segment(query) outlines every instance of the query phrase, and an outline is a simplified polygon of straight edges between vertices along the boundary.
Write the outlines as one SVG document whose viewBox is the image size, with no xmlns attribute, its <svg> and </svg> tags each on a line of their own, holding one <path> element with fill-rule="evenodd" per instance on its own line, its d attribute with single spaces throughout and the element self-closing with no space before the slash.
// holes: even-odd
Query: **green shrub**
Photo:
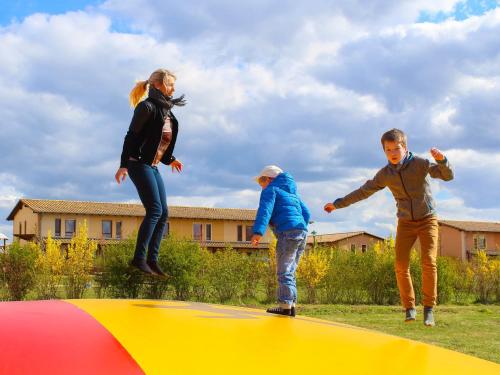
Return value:
<svg viewBox="0 0 500 375">
<path fill-rule="evenodd" d="M 152 277 L 147 278 L 144 283 L 143 294 L 144 297 L 150 299 L 162 299 L 167 291 L 169 284 L 169 279 L 167 278 L 155 276 L 150 276 Z"/>
<path fill-rule="evenodd" d="M 256 254 L 247 255 L 243 254 L 240 254 L 242 261 L 242 271 L 243 283 L 242 298 L 249 298 L 253 299 L 257 298 L 257 294 L 258 288 L 263 278 L 266 266 L 267 259 L 263 259 L 260 255 Z"/>
<path fill-rule="evenodd" d="M 269 249 L 267 257 L 264 258 L 264 264 L 262 269 L 263 275 L 262 279 L 264 283 L 264 286 L 266 294 L 266 302 L 276 301 L 277 296 L 277 292 L 278 284 L 277 280 L 276 257 L 276 240 L 274 236 L 269 245 Z"/>
<path fill-rule="evenodd" d="M 369 249 L 365 255 L 367 258 L 366 267 L 367 277 L 365 283 L 365 288 L 367 292 L 370 303 L 381 305 L 389 304 L 391 305 L 399 303 L 399 295 L 394 267 L 394 260 L 395 258 L 393 250 L 379 250 L 379 253 L 374 249 Z"/>
<path fill-rule="evenodd" d="M 452 301 L 454 292 L 454 279 L 458 276 L 462 276 L 457 274 L 456 260 L 448 257 L 437 257 L 437 276 L 438 280 L 437 284 L 438 296 L 438 304 L 446 304 Z"/>
<path fill-rule="evenodd" d="M 196 301 L 205 302 L 209 302 L 212 289 L 210 283 L 210 275 L 209 268 L 212 263 L 212 253 L 205 249 L 201 249 L 199 266 L 196 271 L 195 278 L 194 276 L 193 283 L 192 292 L 193 296 Z"/>
<path fill-rule="evenodd" d="M 165 273 L 169 275 L 168 281 L 173 288 L 175 293 L 175 299 L 180 300 L 188 300 L 191 296 L 192 291 L 195 284 L 197 274 L 202 261 L 202 252 L 198 243 L 191 241 L 182 239 L 177 239 L 172 236 L 162 242 L 160 253 L 159 262 Z"/>
<path fill-rule="evenodd" d="M 6 288 L 9 300 L 21 300 L 25 299 L 28 293 L 35 286 L 35 267 L 37 256 L 36 246 L 32 244 L 20 245 L 19 242 L 14 242 L 5 253 L 0 253 L 0 276 Z"/>
<path fill-rule="evenodd" d="M 367 302 L 367 294 L 364 286 L 367 282 L 368 275 L 367 272 L 369 260 L 364 254 L 356 254 L 348 251 L 337 249 L 331 249 L 330 254 L 329 265 L 327 273 L 325 277 L 325 295 L 327 303 L 337 303 L 358 304 Z"/>
<path fill-rule="evenodd" d="M 114 298 L 138 298 L 143 288 L 145 276 L 141 273 L 131 268 L 129 264 L 134 255 L 135 249 L 135 239 L 130 238 L 115 244 L 109 245 L 104 248 L 101 256 L 97 258 L 96 263 L 98 271 L 95 276 L 96 294 L 100 297 L 108 295 Z"/>
<path fill-rule="evenodd" d="M 474 275 L 472 269 L 468 263 L 469 262 L 457 260 L 453 265 L 454 266 L 452 283 L 453 293 L 453 301 L 454 303 L 463 305 L 471 302 L 474 298 Z"/>
<path fill-rule="evenodd" d="M 343 280 L 346 269 L 346 263 L 344 254 L 337 249 L 330 249 L 329 267 L 324 279 L 325 283 L 325 303 L 338 304 L 344 301 L 346 292 L 345 291 Z"/>
<path fill-rule="evenodd" d="M 230 248 L 225 248 L 227 249 L 215 252 L 210 259 L 208 276 L 215 295 L 218 301 L 222 303 L 232 300 L 239 296 L 243 288 L 244 280 L 244 275 L 243 271 L 244 267 L 244 263 L 243 256 Z"/>
</svg>

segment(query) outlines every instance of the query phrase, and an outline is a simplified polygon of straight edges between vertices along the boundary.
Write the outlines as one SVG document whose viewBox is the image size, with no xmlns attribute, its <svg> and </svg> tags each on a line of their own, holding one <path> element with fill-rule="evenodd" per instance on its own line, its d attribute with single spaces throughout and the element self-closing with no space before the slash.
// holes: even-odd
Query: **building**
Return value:
<svg viewBox="0 0 500 375">
<path fill-rule="evenodd" d="M 317 235 L 310 235 L 307 239 L 307 247 L 310 248 L 314 246 L 331 247 L 355 252 L 359 251 L 364 252 L 369 248 L 373 246 L 378 242 L 383 244 L 384 238 L 374 235 L 364 231 L 358 231 L 356 232 L 337 233 Z"/>
<path fill-rule="evenodd" d="M 446 220 L 439 220 L 439 255 L 455 257 L 463 260 L 467 260 L 479 250 L 484 250 L 487 255 L 496 257 L 500 255 L 500 222 L 494 222 L 457 221 Z"/>
<path fill-rule="evenodd" d="M 26 199 L 20 199 L 7 218 L 13 222 L 13 237 L 21 242 L 30 241 L 42 241 L 46 239 L 49 233 L 64 244 L 69 242 L 80 225 L 87 221 L 89 238 L 95 239 L 100 246 L 127 238 L 138 230 L 140 224 L 145 214 L 145 210 L 141 204 L 56 200 Z M 164 235 L 171 233 L 177 237 L 199 241 L 201 246 L 213 250 L 229 246 L 240 251 L 252 252 L 254 248 L 250 242 L 256 210 L 246 209 L 169 206 L 169 216 L 167 228 Z M 267 249 L 272 235 L 267 231 L 257 248 Z"/>
</svg>

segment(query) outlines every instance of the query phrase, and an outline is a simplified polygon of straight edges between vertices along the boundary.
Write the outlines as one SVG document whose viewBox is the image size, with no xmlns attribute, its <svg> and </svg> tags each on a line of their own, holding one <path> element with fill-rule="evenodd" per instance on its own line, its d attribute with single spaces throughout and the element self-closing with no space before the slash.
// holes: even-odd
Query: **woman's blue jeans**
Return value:
<svg viewBox="0 0 500 375">
<path fill-rule="evenodd" d="M 138 192 L 141 201 L 145 209 L 146 214 L 139 228 L 134 258 L 137 259 L 147 259 L 148 262 L 156 262 L 158 258 L 160 246 L 166 226 L 168 216 L 168 212 L 165 189 L 163 181 L 157 167 L 150 166 L 139 161 L 128 160 L 128 173 Z"/>
<path fill-rule="evenodd" d="M 290 230 L 276 233 L 277 238 L 276 255 L 278 284 L 278 302 L 282 305 L 290 306 L 297 301 L 297 291 L 295 273 L 300 259 L 305 249 L 307 237 L 307 231 L 299 229 L 297 230 Z"/>
</svg>

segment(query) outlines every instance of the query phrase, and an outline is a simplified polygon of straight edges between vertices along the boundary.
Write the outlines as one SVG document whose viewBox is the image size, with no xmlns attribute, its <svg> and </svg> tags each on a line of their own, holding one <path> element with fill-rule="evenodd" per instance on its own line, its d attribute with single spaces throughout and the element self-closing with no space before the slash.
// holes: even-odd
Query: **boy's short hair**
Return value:
<svg viewBox="0 0 500 375">
<path fill-rule="evenodd" d="M 399 143 L 405 146 L 406 148 L 407 144 L 407 137 L 405 133 L 401 130 L 394 128 L 382 134 L 381 140 L 382 146 L 385 151 L 385 143 L 386 141 Z"/>
</svg>

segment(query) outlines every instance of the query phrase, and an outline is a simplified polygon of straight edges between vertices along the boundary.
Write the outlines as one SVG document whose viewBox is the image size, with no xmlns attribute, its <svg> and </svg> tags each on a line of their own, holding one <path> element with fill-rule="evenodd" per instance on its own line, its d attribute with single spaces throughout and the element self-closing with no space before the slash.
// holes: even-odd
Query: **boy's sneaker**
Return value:
<svg viewBox="0 0 500 375">
<path fill-rule="evenodd" d="M 162 277 L 167 277 L 167 276 L 159 266 L 157 262 L 148 261 L 147 264 L 153 272 L 155 274 Z"/>
<path fill-rule="evenodd" d="M 407 308 L 405 314 L 405 322 L 412 322 L 416 320 L 416 309 L 414 308 Z"/>
<path fill-rule="evenodd" d="M 152 274 L 154 273 L 147 263 L 145 259 L 138 259 L 134 258 L 129 264 L 133 267 L 142 272 L 148 274 Z"/>
<path fill-rule="evenodd" d="M 292 309 L 287 309 L 277 306 L 279 307 L 268 308 L 266 311 L 266 312 L 274 314 L 289 316 L 292 316 Z"/>
<path fill-rule="evenodd" d="M 433 314 L 433 308 L 431 307 L 424 307 L 424 325 L 427 326 L 432 327 L 430 326 L 435 326 L 435 322 Z"/>
</svg>

